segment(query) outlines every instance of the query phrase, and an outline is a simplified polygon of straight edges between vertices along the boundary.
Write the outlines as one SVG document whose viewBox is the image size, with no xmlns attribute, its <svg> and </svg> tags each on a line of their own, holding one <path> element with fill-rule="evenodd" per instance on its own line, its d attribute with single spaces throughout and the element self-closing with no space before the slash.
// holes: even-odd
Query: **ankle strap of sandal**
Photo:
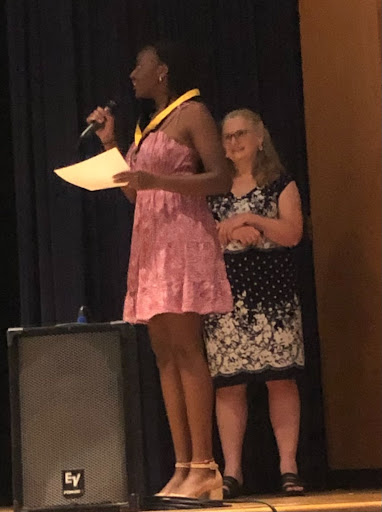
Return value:
<svg viewBox="0 0 382 512">
<path fill-rule="evenodd" d="M 191 466 L 191 462 L 176 462 L 175 464 L 175 468 L 190 468 Z"/>
<path fill-rule="evenodd" d="M 218 466 L 214 460 L 209 460 L 211 461 L 195 462 L 191 462 L 190 467 L 196 469 L 204 469 L 217 470 L 218 468 Z"/>
</svg>

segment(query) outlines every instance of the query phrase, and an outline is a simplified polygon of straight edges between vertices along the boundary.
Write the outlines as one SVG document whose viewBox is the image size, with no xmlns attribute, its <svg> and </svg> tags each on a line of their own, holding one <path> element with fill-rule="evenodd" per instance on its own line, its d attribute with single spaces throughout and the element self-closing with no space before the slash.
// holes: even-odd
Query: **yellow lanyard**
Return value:
<svg viewBox="0 0 382 512">
<path fill-rule="evenodd" d="M 159 125 L 176 107 L 192 98 L 200 95 L 199 89 L 192 89 L 183 94 L 162 111 L 153 118 L 148 125 L 144 129 L 142 133 L 139 123 L 137 123 L 135 131 L 135 136 L 134 138 L 136 146 L 138 146 L 142 138 Z"/>
</svg>

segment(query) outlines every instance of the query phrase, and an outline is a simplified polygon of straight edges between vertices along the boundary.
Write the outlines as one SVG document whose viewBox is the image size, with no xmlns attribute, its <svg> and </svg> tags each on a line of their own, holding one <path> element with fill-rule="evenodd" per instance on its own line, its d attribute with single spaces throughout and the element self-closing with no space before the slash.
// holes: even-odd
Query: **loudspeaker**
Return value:
<svg viewBox="0 0 382 512">
<path fill-rule="evenodd" d="M 13 491 L 15 510 L 27 511 L 64 509 L 91 510 L 123 509 L 144 493 L 143 444 L 141 421 L 138 353 L 134 327 L 121 321 L 102 324 L 68 324 L 49 327 L 7 329 L 10 378 Z"/>
</svg>

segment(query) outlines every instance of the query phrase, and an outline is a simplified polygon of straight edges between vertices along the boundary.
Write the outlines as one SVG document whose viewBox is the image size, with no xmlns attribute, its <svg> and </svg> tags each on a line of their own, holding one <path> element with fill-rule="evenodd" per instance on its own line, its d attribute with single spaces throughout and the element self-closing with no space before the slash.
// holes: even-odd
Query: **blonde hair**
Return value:
<svg viewBox="0 0 382 512">
<path fill-rule="evenodd" d="M 267 128 L 265 127 L 260 115 L 249 109 L 243 108 L 245 109 L 239 109 L 229 112 L 224 118 L 222 122 L 222 127 L 228 119 L 239 117 L 243 117 L 253 123 L 257 136 L 263 137 L 262 148 L 258 150 L 255 162 L 252 170 L 252 174 L 258 186 L 261 187 L 269 184 L 276 180 L 281 174 L 285 172 L 285 168 L 280 161 L 278 154 L 274 146 Z"/>
</svg>

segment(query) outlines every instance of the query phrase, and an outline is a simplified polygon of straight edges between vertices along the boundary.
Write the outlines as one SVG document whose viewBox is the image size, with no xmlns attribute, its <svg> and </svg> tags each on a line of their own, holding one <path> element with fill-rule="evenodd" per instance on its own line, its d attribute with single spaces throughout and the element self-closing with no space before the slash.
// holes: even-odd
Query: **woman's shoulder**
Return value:
<svg viewBox="0 0 382 512">
<path fill-rule="evenodd" d="M 194 140 L 196 137 L 200 141 L 210 141 L 212 137 L 216 138 L 217 132 L 217 127 L 214 118 L 205 104 L 199 101 L 192 101 L 192 100 L 184 104 L 178 118 L 179 129 L 183 131 L 189 137 Z"/>
<path fill-rule="evenodd" d="M 280 173 L 280 174 L 276 179 L 271 182 L 268 186 L 271 190 L 276 191 L 279 195 L 291 182 L 295 182 L 295 179 L 291 173 L 287 171 L 284 171 Z"/>
<path fill-rule="evenodd" d="M 206 105 L 201 101 L 191 100 L 184 103 L 179 107 L 181 111 L 182 117 L 185 120 L 190 120 L 188 121 L 197 120 L 201 118 L 208 118 L 212 119 L 212 115 Z"/>
</svg>

